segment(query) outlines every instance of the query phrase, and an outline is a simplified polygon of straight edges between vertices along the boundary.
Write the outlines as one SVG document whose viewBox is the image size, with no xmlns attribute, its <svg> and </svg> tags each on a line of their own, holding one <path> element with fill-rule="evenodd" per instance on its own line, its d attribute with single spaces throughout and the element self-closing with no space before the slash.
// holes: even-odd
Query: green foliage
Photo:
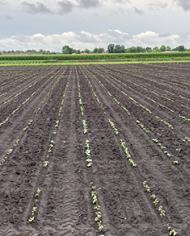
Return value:
<svg viewBox="0 0 190 236">
<path fill-rule="evenodd" d="M 182 45 L 179 46 L 172 50 L 176 51 L 180 51 L 181 52 L 186 51 L 185 47 Z"/>
<path fill-rule="evenodd" d="M 74 53 L 74 49 L 68 46 L 69 45 L 64 45 L 66 46 L 63 46 L 62 51 L 63 54 L 70 54 Z"/>
<path fill-rule="evenodd" d="M 119 63 L 120 62 L 168 62 L 172 61 L 177 62 L 190 61 L 190 52 L 162 52 L 164 53 L 154 51 L 155 49 L 152 50 L 155 52 L 145 53 L 112 53 L 90 54 L 92 53 L 86 54 L 58 54 L 60 53 L 55 54 L 33 55 L 0 55 L 0 65 L 37 65 L 42 64 L 40 65 L 59 64 L 70 64 L 96 62 L 102 63 L 113 62 Z"/>
<path fill-rule="evenodd" d="M 125 53 L 125 46 L 121 45 L 115 45 L 114 52 L 115 53 Z"/>
<path fill-rule="evenodd" d="M 163 44 L 160 48 L 160 52 L 165 52 L 166 50 L 166 46 L 164 45 Z"/>
<path fill-rule="evenodd" d="M 142 53 L 146 52 L 146 49 L 142 47 L 138 46 L 136 47 L 132 46 L 134 47 L 131 47 L 127 49 L 126 48 L 126 52 L 133 53 Z"/>
<path fill-rule="evenodd" d="M 113 44 L 109 44 L 107 49 L 108 53 L 114 53 L 114 51 L 115 45 Z"/>
<path fill-rule="evenodd" d="M 94 48 L 93 53 L 104 53 L 105 52 L 104 48 Z"/>
</svg>

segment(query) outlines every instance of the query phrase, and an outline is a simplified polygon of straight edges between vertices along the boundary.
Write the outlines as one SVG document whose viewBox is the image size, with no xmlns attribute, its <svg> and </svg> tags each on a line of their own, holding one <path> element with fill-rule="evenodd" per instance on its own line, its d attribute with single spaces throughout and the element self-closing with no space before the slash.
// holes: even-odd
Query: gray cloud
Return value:
<svg viewBox="0 0 190 236">
<path fill-rule="evenodd" d="M 190 1 L 188 0 L 176 0 L 179 6 L 180 6 L 186 11 L 190 10 Z"/>
<path fill-rule="evenodd" d="M 34 3 L 22 2 L 22 5 L 23 7 L 28 13 L 33 14 L 46 13 L 44 14 L 48 13 L 52 13 L 51 10 L 42 3 L 40 2 Z"/>
<path fill-rule="evenodd" d="M 58 2 L 59 9 L 59 13 L 68 13 L 72 11 L 75 6 L 74 4 L 67 0 L 63 0 Z"/>
<path fill-rule="evenodd" d="M 109 8 L 114 6 L 117 7 L 122 7 L 126 6 L 127 3 L 131 5 L 131 6 L 135 12 L 136 13 L 140 15 L 144 14 L 146 12 L 145 7 L 152 11 L 152 10 L 156 10 L 163 9 L 169 6 L 172 2 L 175 3 L 186 11 L 190 10 L 190 0 L 171 0 L 171 2 L 164 2 L 163 0 L 159 0 L 154 2 L 149 0 L 146 1 L 144 0 L 144 6 L 139 5 L 136 1 L 130 0 L 119 0 L 115 1 L 111 0 L 55 0 L 55 2 L 54 6 L 55 6 L 54 10 L 50 10 L 50 8 L 43 3 L 42 0 L 38 0 L 38 2 L 26 0 L 22 3 L 22 5 L 26 12 L 30 13 L 31 14 L 43 14 L 47 13 L 52 14 L 64 14 L 69 13 L 76 9 L 86 9 L 93 8 L 101 6 L 105 6 Z M 0 5 L 4 4 L 5 3 L 9 1 L 5 0 L 0 0 Z"/>
<path fill-rule="evenodd" d="M 137 14 L 142 15 L 144 14 L 144 12 L 138 8 L 136 7 L 134 7 L 134 10 Z"/>
<path fill-rule="evenodd" d="M 8 15 L 6 15 L 5 18 L 6 20 L 10 21 L 14 19 L 12 16 Z"/>
<path fill-rule="evenodd" d="M 96 7 L 101 5 L 101 4 L 100 0 L 78 0 L 75 2 L 73 2 L 69 0 L 61 0 L 63 1 L 59 1 L 58 3 L 60 10 L 59 8 L 59 13 L 68 13 L 72 11 L 73 9 L 78 8 L 84 8 L 84 9 Z"/>
<path fill-rule="evenodd" d="M 96 7 L 102 5 L 102 1 L 98 0 L 78 0 L 74 1 L 70 0 L 61 0 L 56 2 L 57 6 L 58 4 L 58 10 L 51 11 L 44 3 L 40 2 L 34 3 L 30 3 L 26 1 L 22 2 L 22 5 L 26 12 L 30 13 L 31 14 L 36 14 L 43 13 L 41 14 L 47 13 L 52 14 L 56 13 L 60 14 L 64 14 L 72 12 L 72 10 L 77 8 L 86 9 Z M 0 0 L 0 4 L 2 0 Z"/>
<path fill-rule="evenodd" d="M 101 1 L 99 0 L 79 0 L 78 3 L 79 3 L 79 7 L 86 8 L 95 7 L 101 5 Z"/>
<path fill-rule="evenodd" d="M 3 5 L 7 4 L 7 0 L 0 0 L 0 5 Z"/>
</svg>

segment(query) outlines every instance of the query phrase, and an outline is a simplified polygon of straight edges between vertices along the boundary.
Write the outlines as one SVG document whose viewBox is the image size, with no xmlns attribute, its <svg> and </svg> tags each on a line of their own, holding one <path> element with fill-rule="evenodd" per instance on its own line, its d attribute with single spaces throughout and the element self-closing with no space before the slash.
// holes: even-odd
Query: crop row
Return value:
<svg viewBox="0 0 190 236">
<path fill-rule="evenodd" d="M 119 91 L 122 94 L 130 100 L 128 101 L 130 101 L 138 107 L 140 108 L 138 109 L 143 109 L 147 115 L 148 116 L 152 115 L 151 116 L 151 119 L 156 118 L 154 119 L 161 123 L 165 125 L 164 126 L 168 128 L 172 131 L 176 129 L 175 128 L 172 124 L 158 116 L 159 115 L 155 115 L 154 112 L 147 108 L 143 105 L 130 96 L 124 91 L 123 90 L 118 88 L 115 84 L 112 84 L 112 87 Z M 179 138 L 182 142 L 187 143 L 190 138 L 187 136 L 181 133 Z M 103 88 L 108 91 L 109 96 L 113 96 L 110 92 L 100 80 L 98 80 L 98 82 L 102 88 L 103 86 Z M 105 78 L 106 82 L 110 84 L 112 82 L 110 82 Z M 127 110 L 129 110 L 128 107 Z M 177 133 L 179 133 L 178 131 Z M 118 99 L 117 100 L 118 102 Z M 125 109 L 126 111 L 126 108 Z"/>
<path fill-rule="evenodd" d="M 156 107 L 157 106 L 161 106 L 160 107 L 165 109 L 172 113 L 176 116 L 177 116 L 183 120 L 187 122 L 189 122 L 190 120 L 190 118 L 183 115 L 178 112 L 177 115 L 174 110 L 173 110 L 167 106 L 160 103 L 161 102 L 155 101 L 155 100 L 151 98 L 146 94 L 146 99 L 154 103 Z M 118 79 L 115 77 L 111 76 L 112 78 L 116 83 L 121 85 L 123 87 L 121 88 L 126 88 L 128 90 L 132 90 L 130 91 L 134 94 L 137 93 L 137 89 L 136 91 L 134 88 Z M 143 90 L 145 90 L 148 94 L 152 93 L 152 91 L 147 89 L 147 88 L 143 86 L 143 87 L 138 84 L 134 82 L 130 82 L 132 83 L 137 87 L 143 88 Z M 162 95 L 156 94 L 158 96 L 157 99 L 161 99 L 159 98 L 162 97 Z M 151 112 L 147 110 L 149 113 Z M 135 102 L 134 98 L 133 101 Z M 169 100 L 171 100 L 170 98 Z M 144 91 L 143 92 L 144 94 Z"/>
<path fill-rule="evenodd" d="M 87 122 L 85 116 L 85 110 L 83 100 L 81 94 L 81 90 L 79 81 L 77 81 L 78 97 L 80 109 L 81 119 L 81 121 L 83 129 L 83 133 L 85 136 L 85 146 L 84 151 L 86 159 L 86 164 L 87 168 L 91 168 L 93 164 L 91 148 L 91 145 L 88 133 L 88 127 Z M 96 190 L 96 185 L 92 182 L 90 183 L 91 187 L 90 194 L 91 196 L 93 208 L 94 209 L 95 219 L 94 219 L 97 225 L 97 228 L 100 236 L 103 236 L 104 230 L 104 226 L 103 222 L 101 206 L 99 201 L 98 194 Z"/>
<path fill-rule="evenodd" d="M 53 152 L 55 148 L 55 141 L 59 127 L 63 109 L 64 105 L 65 98 L 66 94 L 69 84 L 69 82 L 67 82 L 67 83 L 63 92 L 63 93 L 60 104 L 58 114 L 57 113 L 58 118 L 55 122 L 51 131 L 50 136 L 50 140 L 47 148 L 47 152 L 44 160 L 42 161 L 40 174 L 39 175 L 38 178 L 37 183 L 36 190 L 34 194 L 33 199 L 31 210 L 31 212 L 29 215 L 28 219 L 28 223 L 34 223 L 37 217 L 39 209 L 40 204 L 40 200 L 42 196 L 43 192 L 43 186 L 44 180 L 46 176 L 47 170 L 50 162 L 50 158 L 52 158 Z M 42 181 L 40 182 L 39 180 L 41 177 Z M 43 172 L 43 176 L 39 176 L 42 175 L 42 171 Z"/>
<path fill-rule="evenodd" d="M 175 154 L 173 155 L 167 148 L 159 139 L 160 139 L 157 135 L 147 128 L 140 120 L 136 120 L 136 124 L 141 128 L 144 133 L 148 134 L 150 139 L 161 151 L 171 162 L 174 165 L 179 165 L 180 163 L 180 161 L 178 160 L 176 160 Z M 118 105 L 127 113 L 127 115 L 131 116 L 131 114 L 128 109 L 124 106 L 122 104 L 117 98 L 113 96 L 107 88 L 99 81 L 99 83 L 104 89 L 107 93 L 113 100 Z M 189 142 L 189 141 L 188 137 L 185 137 L 183 141 L 184 142 Z M 176 150 L 178 153 L 182 151 L 182 150 L 179 146 Z"/>
<path fill-rule="evenodd" d="M 105 116 L 105 118 L 109 124 L 113 131 L 113 133 L 117 141 L 117 144 L 119 144 L 119 148 L 122 149 L 123 152 L 127 159 L 129 163 L 132 167 L 136 167 L 142 179 L 146 179 L 147 178 L 143 175 L 138 166 L 138 163 L 135 161 L 134 160 L 133 156 L 130 151 L 126 143 L 122 138 L 120 133 L 116 125 L 116 124 L 113 119 L 113 117 L 111 121 L 109 114 L 105 111 L 104 106 L 98 97 L 98 96 L 94 90 L 92 85 L 89 79 L 86 77 L 87 80 L 92 91 L 94 97 L 97 103 L 103 112 Z M 160 206 L 159 211 L 160 209 L 160 214 L 164 214 L 165 211 L 164 211 L 163 207 Z M 176 235 L 171 233 L 173 229 L 169 232 L 169 235 Z M 138 175 L 137 178 L 139 178 Z"/>
</svg>

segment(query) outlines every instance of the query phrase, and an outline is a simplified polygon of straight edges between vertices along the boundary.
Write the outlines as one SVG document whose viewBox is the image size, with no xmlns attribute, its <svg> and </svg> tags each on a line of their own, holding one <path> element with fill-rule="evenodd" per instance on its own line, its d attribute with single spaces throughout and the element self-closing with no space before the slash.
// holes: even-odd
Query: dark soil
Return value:
<svg viewBox="0 0 190 236">
<path fill-rule="evenodd" d="M 63 67 L 59 66 L 45 67 L 0 67 L 0 207 L 1 211 L 0 220 L 0 236 L 27 236 L 31 235 L 50 236 L 94 236 L 98 235 L 113 236 L 169 236 L 168 224 L 177 231 L 179 236 L 190 236 L 190 230 L 190 87 L 190 64 L 135 65 L 119 65 L 75 66 Z M 91 187 L 92 181 L 96 187 L 98 198 L 100 204 L 104 228 L 104 232 L 99 232 L 95 219 L 95 212 L 91 197 Z M 146 180 L 151 188 L 151 193 L 156 195 L 159 200 L 159 206 L 163 207 L 166 213 L 164 217 L 160 216 L 158 207 L 154 205 L 150 194 L 145 191 L 142 183 Z M 84 108 L 84 114 L 88 127 L 88 135 L 84 135 L 78 93 L 79 89 L 79 85 Z M 92 167 L 86 167 L 85 146 L 86 136 L 90 142 L 91 154 L 93 162 Z M 131 167 L 120 144 L 120 139 L 125 140 L 129 151 L 137 167 Z M 108 121 L 109 119 L 113 121 L 119 133 L 115 135 Z M 33 221 L 29 222 L 34 206 L 37 210 Z M 138 119 L 150 132 L 144 130 L 137 123 Z M 160 146 L 152 140 L 159 139 Z M 128 108 L 128 114 L 122 107 Z M 40 189 L 40 193 L 37 198 L 36 193 Z M 52 151 L 48 150 L 53 143 Z M 173 164 L 174 159 L 179 164 Z M 48 162 L 47 167 L 43 165 Z M 171 124 L 172 128 L 167 125 Z"/>
</svg>

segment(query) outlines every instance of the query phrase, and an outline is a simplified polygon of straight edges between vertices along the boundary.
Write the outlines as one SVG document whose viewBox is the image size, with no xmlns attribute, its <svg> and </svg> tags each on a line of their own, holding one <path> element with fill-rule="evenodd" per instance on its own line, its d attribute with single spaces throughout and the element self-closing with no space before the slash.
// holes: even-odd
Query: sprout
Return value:
<svg viewBox="0 0 190 236">
<path fill-rule="evenodd" d="M 163 218 L 166 214 L 166 213 L 162 206 L 159 206 L 158 210 L 159 210 L 161 218 L 162 216 Z"/>
<path fill-rule="evenodd" d="M 42 192 L 43 191 L 39 188 L 38 188 L 35 195 L 35 198 L 38 198 Z"/>
<path fill-rule="evenodd" d="M 116 135 L 120 134 L 119 133 L 114 123 L 111 119 L 108 119 L 109 122 L 111 127 L 112 127 L 113 130 Z"/>
<path fill-rule="evenodd" d="M 158 139 L 153 139 L 151 140 L 155 143 L 159 143 Z"/>
<path fill-rule="evenodd" d="M 145 181 L 144 180 L 143 185 L 145 189 L 145 192 L 151 192 L 150 186 L 147 184 L 147 181 Z"/>
<path fill-rule="evenodd" d="M 133 167 L 136 167 L 137 165 L 134 160 L 133 160 L 128 148 L 126 145 L 125 141 L 121 139 L 120 140 L 121 146 L 123 149 L 126 155 L 130 165 Z"/>
<path fill-rule="evenodd" d="M 92 189 L 91 194 L 92 200 L 92 204 L 93 202 L 96 218 L 95 216 L 95 221 L 98 227 L 98 231 L 101 232 L 105 229 L 104 228 L 102 220 L 102 216 L 100 204 L 98 200 L 98 196 L 96 190 L 96 186 L 93 185 L 93 182 L 91 187 Z"/>
<path fill-rule="evenodd" d="M 49 161 L 44 161 L 43 163 L 43 167 L 47 167 L 49 165 Z"/>
<path fill-rule="evenodd" d="M 172 229 L 169 233 L 170 236 L 176 236 L 177 235 L 177 231 L 174 229 Z"/>
<path fill-rule="evenodd" d="M 31 223 L 34 221 L 35 217 L 33 216 L 29 218 L 28 222 Z"/>
<path fill-rule="evenodd" d="M 87 125 L 86 120 L 82 120 L 84 133 L 85 135 L 88 131 L 88 129 Z"/>
<path fill-rule="evenodd" d="M 173 161 L 172 163 L 175 165 L 179 165 L 179 161 Z"/>
<path fill-rule="evenodd" d="M 6 154 L 9 155 L 13 152 L 13 149 L 8 149 Z"/>
</svg>

